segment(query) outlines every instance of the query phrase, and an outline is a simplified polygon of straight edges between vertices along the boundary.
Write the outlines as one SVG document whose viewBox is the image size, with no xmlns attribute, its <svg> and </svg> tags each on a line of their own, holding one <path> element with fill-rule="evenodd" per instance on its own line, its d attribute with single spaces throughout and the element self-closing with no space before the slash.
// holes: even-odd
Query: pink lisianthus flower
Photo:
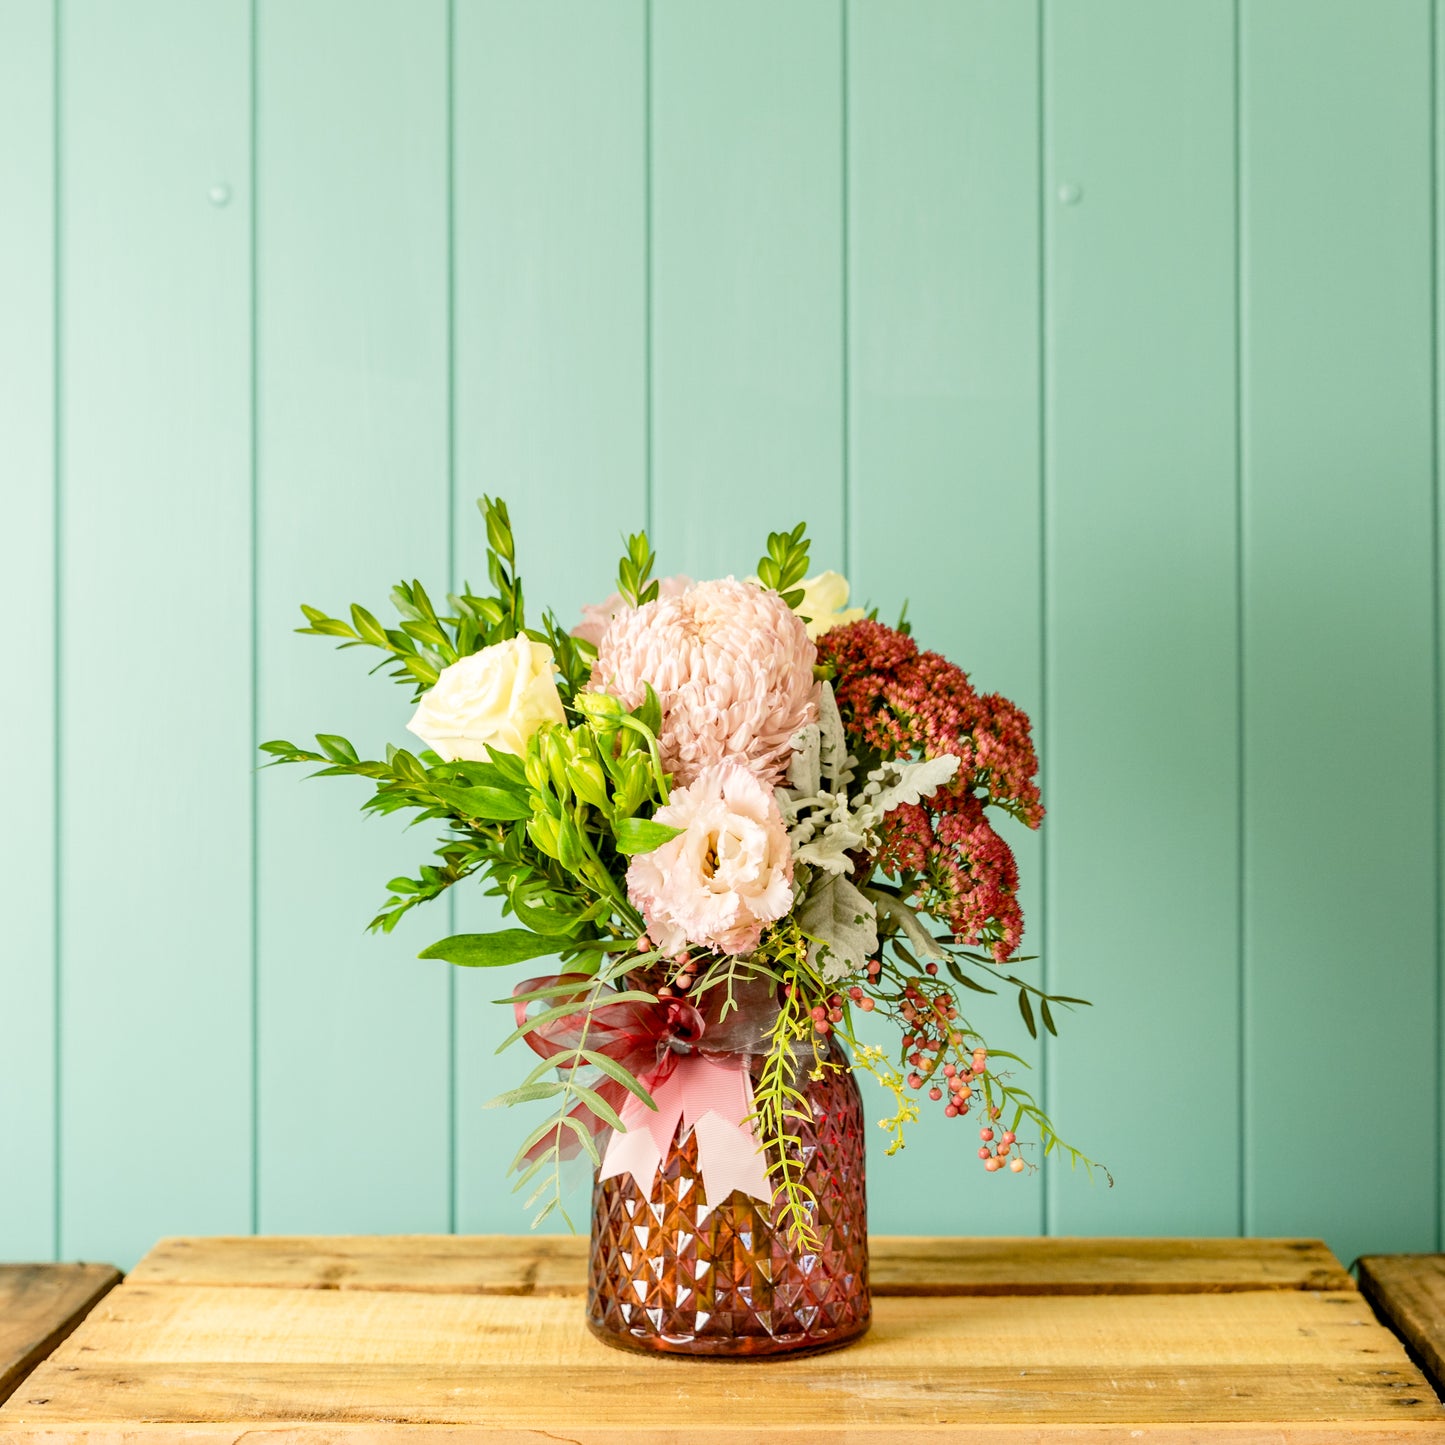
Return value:
<svg viewBox="0 0 1445 1445">
<path fill-rule="evenodd" d="M 819 685 L 812 675 L 817 652 L 803 622 L 775 591 L 730 578 L 700 583 L 687 592 L 616 614 L 601 637 L 589 687 L 620 699 L 629 709 L 639 706 L 650 683 L 663 708 L 659 743 L 663 766 L 685 785 L 713 764 L 733 760 L 769 784 L 780 778 L 792 754 L 791 739 L 818 716 Z"/>
<path fill-rule="evenodd" d="M 582 610 L 582 621 L 571 630 L 571 635 L 597 646 L 610 620 L 621 612 L 633 610 L 620 594 L 615 592 L 601 603 L 585 605 Z M 669 598 L 678 596 L 691 589 L 694 584 L 686 575 L 679 575 L 659 580 L 659 598 Z"/>
<path fill-rule="evenodd" d="M 758 946 L 764 925 L 787 915 L 793 904 L 793 866 L 788 836 L 772 790 L 742 766 L 729 762 L 707 767 L 657 811 L 654 820 L 684 831 L 655 850 L 633 857 L 627 875 L 629 897 L 646 919 L 651 942 L 665 955 L 675 955 L 692 945 L 732 955 L 749 953 Z"/>
</svg>

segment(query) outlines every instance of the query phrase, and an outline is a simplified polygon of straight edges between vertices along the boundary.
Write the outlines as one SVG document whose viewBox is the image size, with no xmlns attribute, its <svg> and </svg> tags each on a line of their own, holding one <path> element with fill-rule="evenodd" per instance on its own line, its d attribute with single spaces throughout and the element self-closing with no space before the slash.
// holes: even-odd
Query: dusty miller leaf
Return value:
<svg viewBox="0 0 1445 1445">
<path fill-rule="evenodd" d="M 960 760 L 955 755 L 946 754 L 915 762 L 886 764 L 870 773 L 870 782 L 885 783 L 872 801 L 872 805 L 881 816 L 904 804 L 916 804 L 923 798 L 931 795 L 955 776 Z"/>
<path fill-rule="evenodd" d="M 810 947 L 809 960 L 827 982 L 835 982 L 847 975 L 861 970 L 878 949 L 875 906 L 846 877 L 834 875 L 822 880 L 801 905 L 797 917 L 802 929 L 817 941 Z"/>
</svg>

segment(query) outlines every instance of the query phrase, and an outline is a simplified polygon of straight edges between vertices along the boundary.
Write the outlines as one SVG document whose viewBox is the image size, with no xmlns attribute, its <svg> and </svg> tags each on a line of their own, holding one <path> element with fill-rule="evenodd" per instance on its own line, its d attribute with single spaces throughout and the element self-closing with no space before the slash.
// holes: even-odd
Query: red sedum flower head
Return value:
<svg viewBox="0 0 1445 1445">
<path fill-rule="evenodd" d="M 1027 714 L 999 694 L 978 695 L 962 670 L 937 653 L 921 651 L 909 636 L 875 621 L 865 619 L 830 631 L 818 640 L 819 662 L 832 666 L 837 702 L 853 744 L 886 760 L 952 754 L 961 760 L 955 780 L 922 804 L 899 807 L 886 820 L 881 864 L 891 872 L 913 880 L 913 898 L 949 924 L 959 942 L 987 945 L 1000 962 L 1017 950 L 1024 928 L 1017 896 L 1018 870 L 1011 848 L 989 825 L 984 805 L 993 805 L 1037 829 L 1044 814 L 1036 779 L 1038 764 Z"/>
</svg>

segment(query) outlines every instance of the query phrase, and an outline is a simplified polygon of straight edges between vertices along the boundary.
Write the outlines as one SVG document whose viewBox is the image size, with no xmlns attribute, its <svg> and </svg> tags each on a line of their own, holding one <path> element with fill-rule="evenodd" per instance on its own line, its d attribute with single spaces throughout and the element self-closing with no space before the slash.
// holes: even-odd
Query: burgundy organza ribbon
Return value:
<svg viewBox="0 0 1445 1445">
<path fill-rule="evenodd" d="M 612 1132 L 603 1154 L 600 1179 L 630 1173 L 644 1195 L 649 1197 L 658 1172 L 682 1124 L 695 1130 L 707 1212 L 737 1189 L 767 1203 L 773 1198 L 765 1161 L 750 1118 L 755 1106 L 744 1046 L 753 1031 L 738 1023 L 709 1025 L 702 1012 L 681 1000 L 597 1000 L 589 1014 L 581 1007 L 593 981 L 586 975 L 574 973 L 527 980 L 513 991 L 519 996 L 576 982 L 575 995 L 537 999 L 543 1009 L 574 1001 L 579 1009 L 536 1026 L 524 1036 L 537 1055 L 549 1059 L 582 1047 L 615 1060 L 646 1088 L 658 1106 L 655 1111 L 605 1072 L 591 1087 L 616 1111 L 625 1128 Z M 568 1114 L 596 1139 L 608 1125 L 583 1102 Z M 562 1156 L 574 1156 L 581 1146 L 572 1130 L 559 1130 Z M 526 1022 L 530 1000 L 513 1002 L 519 1027 Z M 552 1145 L 554 1136 L 549 1134 L 528 1153 L 529 1160 Z M 586 1067 L 585 1060 L 558 1067 Z"/>
</svg>

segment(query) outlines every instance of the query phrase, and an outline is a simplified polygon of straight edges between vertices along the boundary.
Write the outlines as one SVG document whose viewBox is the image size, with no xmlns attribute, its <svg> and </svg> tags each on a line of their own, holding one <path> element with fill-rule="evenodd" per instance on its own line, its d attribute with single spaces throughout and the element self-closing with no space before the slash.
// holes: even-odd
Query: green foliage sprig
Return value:
<svg viewBox="0 0 1445 1445">
<path fill-rule="evenodd" d="M 810 546 L 805 523 L 800 522 L 791 532 L 775 532 L 769 534 L 766 553 L 760 560 L 757 567 L 757 577 L 762 584 L 779 592 L 790 607 L 796 607 L 803 599 L 805 593 L 797 586 L 807 576 Z"/>
<path fill-rule="evenodd" d="M 620 560 L 618 568 L 618 590 L 625 602 L 634 607 L 643 605 L 656 599 L 659 594 L 659 583 L 655 580 L 649 580 L 656 560 L 645 531 L 626 537 L 626 550 Z"/>
</svg>

